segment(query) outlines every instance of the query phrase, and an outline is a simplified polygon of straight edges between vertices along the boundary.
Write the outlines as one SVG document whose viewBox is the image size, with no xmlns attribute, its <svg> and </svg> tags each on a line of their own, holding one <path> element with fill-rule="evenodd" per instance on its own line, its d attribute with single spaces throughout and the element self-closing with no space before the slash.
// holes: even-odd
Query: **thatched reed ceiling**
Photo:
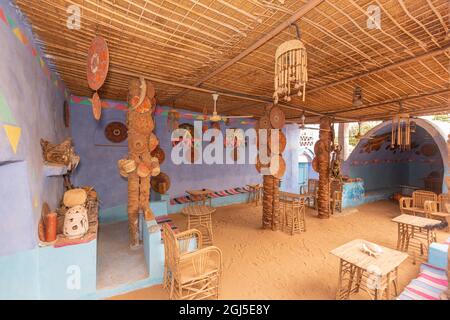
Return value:
<svg viewBox="0 0 450 320">
<path fill-rule="evenodd" d="M 398 111 L 398 101 L 403 100 L 403 106 L 417 116 L 450 112 L 449 97 L 450 25 L 449 0 L 284 0 L 86 0 L 17 0 L 17 4 L 28 17 L 35 31 L 45 44 L 45 51 L 66 84 L 74 94 L 92 96 L 87 84 L 85 62 L 89 45 L 95 35 L 102 35 L 109 44 L 111 59 L 111 71 L 100 93 L 103 98 L 124 100 L 130 74 L 142 75 L 192 86 L 250 96 L 258 99 L 246 100 L 222 96 L 219 101 L 219 112 L 227 115 L 262 114 L 265 100 L 270 101 L 273 91 L 274 61 L 275 50 L 282 42 L 295 37 L 295 30 L 287 28 L 227 68 L 220 68 L 246 50 L 306 5 L 312 6 L 298 22 L 308 53 L 310 79 L 306 102 L 295 100 L 285 110 L 289 118 L 299 117 L 305 108 L 316 113 L 314 120 L 323 113 L 349 120 L 383 119 Z M 159 102 L 201 112 L 205 106 L 211 111 L 212 99 L 209 93 L 193 91 L 167 84 L 155 82 Z M 67 7 L 73 3 L 81 7 L 81 30 L 70 30 L 66 27 Z M 380 7 L 382 15 L 381 29 L 367 29 L 367 7 L 374 4 Z M 365 106 L 356 109 L 351 105 L 354 86 L 359 84 L 363 89 Z"/>
</svg>

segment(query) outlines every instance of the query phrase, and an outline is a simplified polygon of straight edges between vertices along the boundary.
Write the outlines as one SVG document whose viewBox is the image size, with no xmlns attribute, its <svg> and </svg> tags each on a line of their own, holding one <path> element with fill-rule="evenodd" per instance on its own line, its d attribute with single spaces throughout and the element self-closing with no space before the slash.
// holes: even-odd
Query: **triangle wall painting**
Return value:
<svg viewBox="0 0 450 320">
<path fill-rule="evenodd" d="M 17 148 L 20 140 L 21 134 L 21 128 L 19 127 L 8 125 L 3 125 L 5 131 L 8 138 L 10 144 L 15 154 L 17 153 Z"/>
</svg>

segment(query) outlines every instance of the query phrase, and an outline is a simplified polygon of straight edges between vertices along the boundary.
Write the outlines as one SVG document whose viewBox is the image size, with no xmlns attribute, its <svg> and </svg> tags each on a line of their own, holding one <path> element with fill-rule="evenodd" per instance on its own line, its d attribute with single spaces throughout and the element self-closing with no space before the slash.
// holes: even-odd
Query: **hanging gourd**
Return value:
<svg viewBox="0 0 450 320">
<path fill-rule="evenodd" d="M 298 39 L 286 41 L 278 47 L 275 57 L 275 82 L 274 103 L 278 104 L 280 98 L 284 99 L 287 102 L 291 101 L 291 96 L 296 94 L 305 101 L 306 88 L 306 84 L 308 80 L 307 65 L 307 54 L 306 49 L 303 43 L 300 39 L 300 32 L 297 25 L 293 24 L 296 28 Z"/>
</svg>

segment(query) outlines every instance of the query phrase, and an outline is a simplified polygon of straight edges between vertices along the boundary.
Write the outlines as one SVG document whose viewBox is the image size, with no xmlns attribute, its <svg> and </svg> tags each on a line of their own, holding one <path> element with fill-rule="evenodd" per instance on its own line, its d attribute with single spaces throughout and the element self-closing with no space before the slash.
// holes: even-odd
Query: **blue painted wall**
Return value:
<svg viewBox="0 0 450 320">
<path fill-rule="evenodd" d="M 0 163 L 0 222 L 0 256 L 34 248 L 37 243 L 37 226 L 43 201 L 48 203 L 54 209 L 63 195 L 63 183 L 61 178 L 44 178 L 40 138 L 57 142 L 62 140 L 70 134 L 63 125 L 63 104 L 65 97 L 65 90 L 55 76 L 49 72 L 45 62 L 40 59 L 40 52 L 28 25 L 17 10 L 7 1 L 1 0 L 0 9 L 6 20 L 0 19 Z M 20 128 L 21 132 L 16 152 L 10 144 L 4 125 Z"/>
<path fill-rule="evenodd" d="M 106 125 L 112 121 L 118 121 L 125 122 L 126 112 L 122 108 L 126 103 L 117 101 L 105 101 L 109 108 L 103 108 L 102 120 L 98 123 L 93 119 L 90 104 L 86 103 L 86 99 L 78 97 L 72 97 L 70 106 L 71 110 L 71 120 L 72 134 L 76 150 L 80 155 L 82 160 L 74 176 L 74 183 L 78 185 L 93 185 L 98 192 L 102 203 L 101 211 L 116 214 L 115 211 L 123 211 L 127 200 L 127 180 L 119 176 L 116 162 L 127 154 L 126 144 L 117 146 L 103 138 L 103 132 Z M 167 117 L 162 114 L 155 113 L 155 120 L 156 125 L 155 132 L 166 155 L 166 160 L 161 168 L 163 172 L 168 174 L 171 179 L 171 188 L 168 193 L 171 198 L 184 195 L 186 190 L 192 189 L 209 188 L 215 190 L 222 190 L 235 187 L 240 187 L 252 183 L 259 183 L 263 180 L 256 170 L 254 165 L 189 165 L 185 164 L 175 165 L 171 160 L 171 139 L 167 124 Z M 236 125 L 232 123 L 232 127 L 237 127 L 245 129 L 251 127 L 247 125 Z M 184 122 L 193 124 L 193 120 L 180 119 L 180 123 Z M 226 128 L 222 122 L 222 131 Z"/>
<path fill-rule="evenodd" d="M 353 178 L 363 178 L 366 194 L 381 192 L 387 195 L 399 190 L 398 185 L 407 185 L 421 188 L 425 187 L 424 180 L 432 171 L 444 175 L 444 166 L 443 157 L 439 150 L 437 140 L 422 127 L 418 125 L 415 133 L 412 134 L 412 141 L 417 147 L 409 151 L 402 152 L 398 151 L 395 153 L 387 148 L 391 142 L 386 141 L 379 150 L 374 150 L 369 153 L 364 151 L 362 146 L 371 140 L 366 139 L 362 139 L 343 166 L 344 174 L 348 174 Z M 391 128 L 390 124 L 374 131 L 369 135 L 373 137 L 390 132 Z M 433 145 L 437 152 L 431 156 L 426 156 L 422 151 L 423 145 Z"/>
</svg>

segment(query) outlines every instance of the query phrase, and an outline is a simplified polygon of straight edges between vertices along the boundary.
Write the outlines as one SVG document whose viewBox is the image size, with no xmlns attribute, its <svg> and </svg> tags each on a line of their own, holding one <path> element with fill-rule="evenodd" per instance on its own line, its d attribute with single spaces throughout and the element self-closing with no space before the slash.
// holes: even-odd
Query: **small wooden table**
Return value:
<svg viewBox="0 0 450 320">
<path fill-rule="evenodd" d="M 202 189 L 200 190 L 188 190 L 185 192 L 191 196 L 195 200 L 190 203 L 193 205 L 200 203 L 203 205 L 207 205 L 206 204 L 207 199 L 209 203 L 209 206 L 212 206 L 211 196 L 214 192 L 214 191 L 207 189 Z"/>
<path fill-rule="evenodd" d="M 306 209 L 305 204 L 306 199 L 304 194 L 298 194 L 280 191 L 280 204 L 282 211 L 282 226 L 283 230 L 287 232 L 291 235 L 293 235 L 297 233 L 306 232 L 305 209 Z"/>
<path fill-rule="evenodd" d="M 366 291 L 372 299 L 377 300 L 382 299 L 384 295 L 388 300 L 392 298 L 391 291 L 393 284 L 395 292 L 394 297 L 398 294 L 397 289 L 398 267 L 409 256 L 405 253 L 384 247 L 380 247 L 383 251 L 379 256 L 373 257 L 362 251 L 362 247 L 363 243 L 371 243 L 361 239 L 356 239 L 341 246 L 331 251 L 332 254 L 340 258 L 340 266 L 338 288 L 336 299 L 349 299 L 350 295 L 357 293 L 361 290 Z"/>
<path fill-rule="evenodd" d="M 441 221 L 427 218 L 405 214 L 403 214 L 391 220 L 398 224 L 398 232 L 397 249 L 403 251 L 407 252 L 412 240 L 415 240 L 419 243 L 417 248 L 419 251 L 421 256 L 426 256 L 429 246 L 432 242 L 436 242 L 436 235 L 432 228 L 442 223 Z M 416 263 L 416 249 L 413 252 L 413 263 Z"/>
<path fill-rule="evenodd" d="M 211 215 L 217 210 L 209 206 L 202 206 L 194 205 L 182 209 L 182 213 L 188 217 L 187 228 L 189 230 L 194 228 L 199 230 L 202 234 L 203 244 L 209 245 L 213 245 L 213 240 L 212 219 Z"/>
</svg>

